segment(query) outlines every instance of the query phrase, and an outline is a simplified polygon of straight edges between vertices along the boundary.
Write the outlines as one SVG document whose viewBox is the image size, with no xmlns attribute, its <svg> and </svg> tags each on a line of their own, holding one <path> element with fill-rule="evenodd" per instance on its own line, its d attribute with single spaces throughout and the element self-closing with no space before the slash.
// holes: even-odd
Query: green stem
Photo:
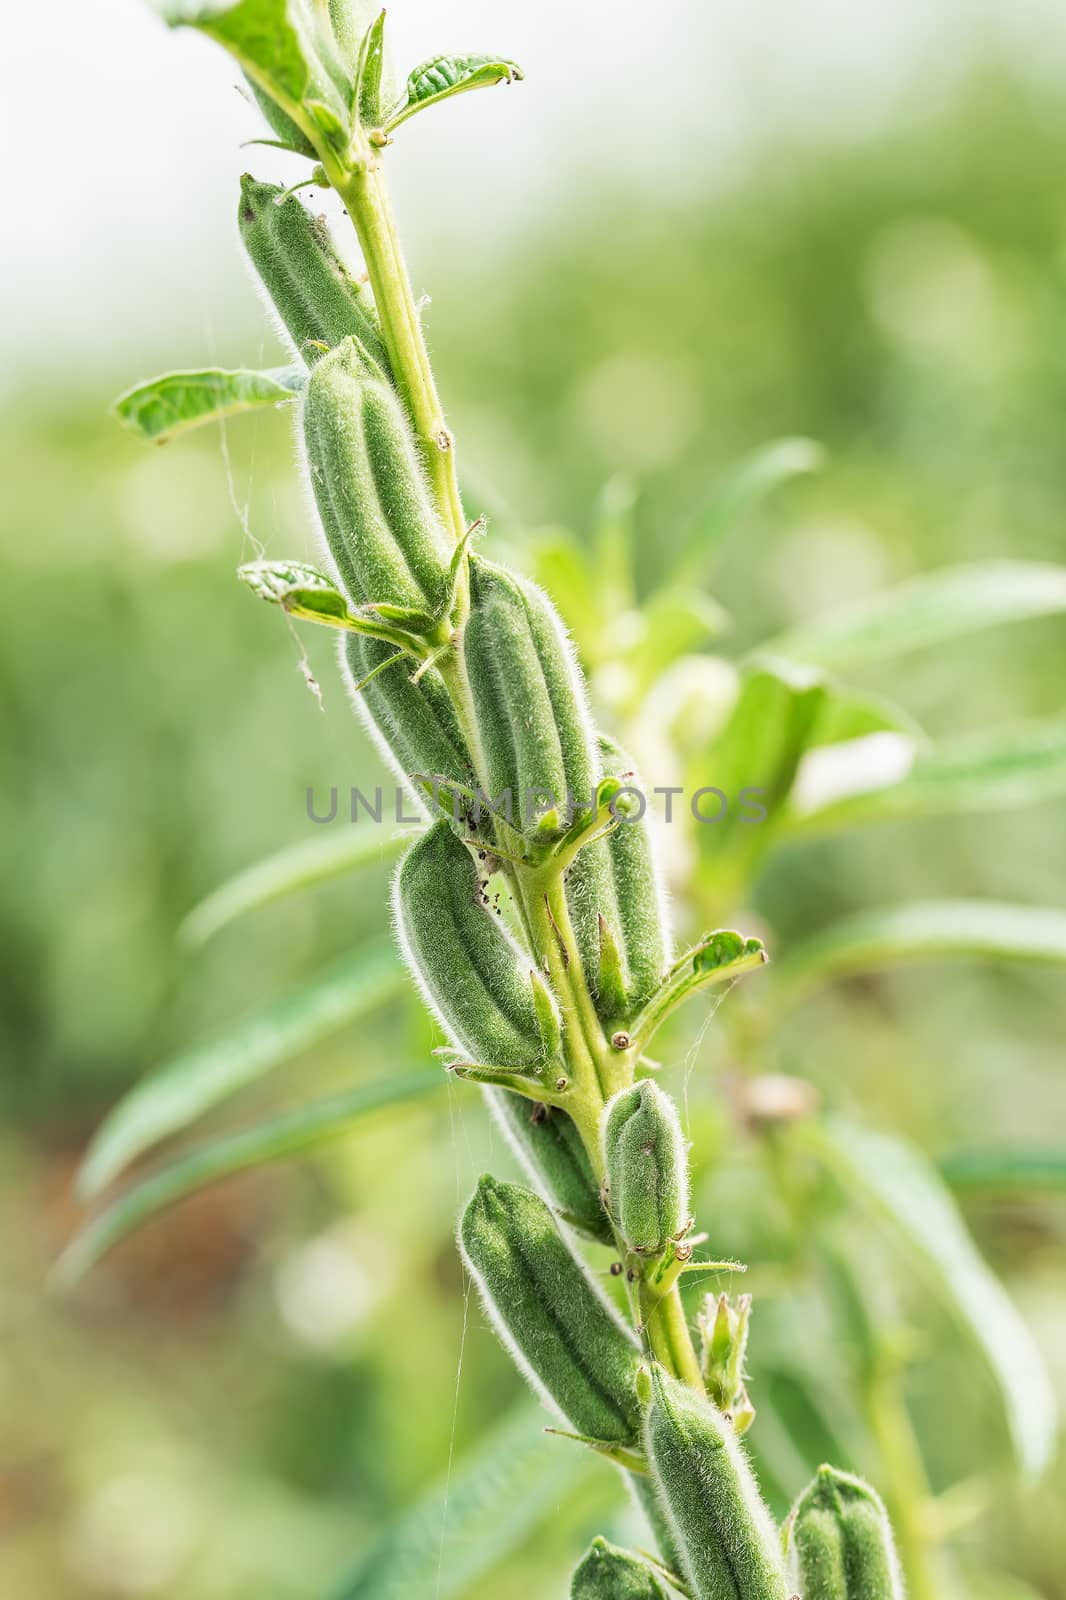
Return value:
<svg viewBox="0 0 1066 1600">
<path fill-rule="evenodd" d="M 465 534 L 466 524 L 459 491 L 454 444 L 447 427 L 427 351 L 420 320 L 377 153 L 365 140 L 350 166 L 342 166 L 329 150 L 321 150 L 327 176 L 343 201 L 356 230 L 364 257 L 385 342 L 395 379 L 408 408 L 439 511 L 457 543 Z"/>
</svg>

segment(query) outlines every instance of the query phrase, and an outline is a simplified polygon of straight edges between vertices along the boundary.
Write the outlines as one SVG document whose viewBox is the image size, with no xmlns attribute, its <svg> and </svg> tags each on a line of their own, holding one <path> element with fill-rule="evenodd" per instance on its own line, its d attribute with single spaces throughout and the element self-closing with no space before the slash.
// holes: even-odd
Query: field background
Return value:
<svg viewBox="0 0 1066 1600">
<path fill-rule="evenodd" d="M 269 850 L 307 836 L 305 788 L 374 784 L 381 772 L 336 680 L 330 639 L 307 638 L 325 709 L 307 693 L 293 641 L 232 579 L 253 538 L 277 555 L 314 551 L 287 417 L 257 416 L 150 453 L 107 417 L 116 390 L 166 364 L 270 362 L 279 350 L 241 261 L 234 218 L 239 170 L 288 178 L 284 157 L 237 147 L 259 132 L 222 59 L 194 37 L 170 38 L 138 5 L 65 2 L 14 21 L 19 81 L 4 105 L 5 306 L 0 517 L 0 696 L 7 728 L 0 885 L 3 1089 L 0 1141 L 0 1589 L 18 1599 L 319 1597 L 395 1511 L 442 1479 L 519 1395 L 519 1384 L 465 1296 L 451 1237 L 459 1202 L 483 1164 L 507 1162 L 474 1094 L 450 1093 L 365 1130 L 320 1158 L 213 1190 L 144 1231 L 66 1304 L 43 1293 L 43 1276 L 77 1217 L 69 1181 L 90 1129 L 138 1074 L 270 999 L 382 927 L 388 882 L 385 866 L 239 922 L 191 959 L 174 944 L 179 920 L 215 882 Z M 560 523 L 587 535 L 602 482 L 621 468 L 637 477 L 640 581 L 650 583 L 690 509 L 739 456 L 781 433 L 814 436 L 830 456 L 824 472 L 789 488 L 737 534 L 715 587 L 742 644 L 814 611 L 949 561 L 998 556 L 1066 558 L 1066 18 L 1051 5 L 824 3 L 801 8 L 677 1 L 639 17 L 602 5 L 465 4 L 443 21 L 427 0 L 395 0 L 403 62 L 443 47 L 502 48 L 528 68 L 521 88 L 463 101 L 405 130 L 394 156 L 397 196 L 442 389 L 470 474 L 531 529 Z M 1047 1144 L 1066 1114 L 1066 997 L 1057 974 L 952 966 L 850 987 L 803 1011 L 780 1061 L 873 1125 L 908 1133 L 934 1157 L 970 1144 Z M 863 904 L 945 894 L 1063 903 L 1062 807 L 891 827 L 774 859 L 754 911 L 784 937 Z M 891 690 L 936 735 L 1061 710 L 1066 637 L 1060 620 L 986 633 L 899 664 Z M 1009 1281 L 1066 1400 L 1062 1202 L 983 1203 L 967 1211 L 983 1249 Z M 988 1600 L 1066 1598 L 1062 1465 L 1024 1496 L 1005 1474 L 984 1527 L 960 1532 L 962 1551 L 1011 1575 L 978 1590 Z M 267 1081 L 228 1117 L 426 1062 L 433 1038 L 413 1003 L 395 1003 Z M 579 1539 L 617 1514 L 607 1479 L 566 1480 L 552 1516 L 463 1596 L 553 1600 Z M 915 1411 L 963 1440 L 982 1426 L 982 1403 L 931 1351 Z M 702 1150 L 728 1141 L 712 1034 L 688 1071 L 689 1113 Z M 744 1170 L 727 1193 L 750 1221 L 722 1228 L 758 1253 L 758 1171 Z"/>
</svg>

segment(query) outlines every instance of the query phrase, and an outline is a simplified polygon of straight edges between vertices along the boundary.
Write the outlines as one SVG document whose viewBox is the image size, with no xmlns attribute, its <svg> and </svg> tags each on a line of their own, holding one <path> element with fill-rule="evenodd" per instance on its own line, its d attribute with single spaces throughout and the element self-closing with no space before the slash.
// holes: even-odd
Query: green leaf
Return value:
<svg viewBox="0 0 1066 1600">
<path fill-rule="evenodd" d="M 895 1137 L 868 1131 L 840 1118 L 831 1118 L 822 1126 L 811 1125 L 808 1132 L 824 1162 L 847 1195 L 866 1203 L 880 1217 L 982 1352 L 1000 1390 L 1018 1462 L 1025 1472 L 1035 1475 L 1045 1469 L 1053 1450 L 1057 1423 L 1055 1397 L 1038 1348 L 1007 1293 L 981 1257 L 946 1188 L 933 1166 L 915 1149 Z"/>
<path fill-rule="evenodd" d="M 1012 809 L 1052 799 L 1066 793 L 1066 717 L 957 740 L 917 754 L 909 771 L 896 782 L 846 795 L 796 815 L 792 827 L 807 833 L 884 820 Z"/>
<path fill-rule="evenodd" d="M 335 582 L 312 565 L 297 561 L 259 561 L 242 564 L 236 574 L 259 599 L 278 605 L 291 616 L 396 644 L 401 651 L 418 646 L 410 631 L 420 624 L 432 626 L 434 620 L 407 608 L 384 605 L 367 606 L 356 612 Z"/>
<path fill-rule="evenodd" d="M 376 128 L 383 119 L 382 96 L 382 86 L 384 70 L 384 31 L 386 12 L 382 10 L 368 29 L 362 41 L 356 76 L 356 91 L 358 115 L 363 127 Z"/>
<path fill-rule="evenodd" d="M 921 961 L 954 958 L 1046 964 L 1066 964 L 1066 913 L 1056 908 L 1025 906 L 993 901 L 959 900 L 919 902 L 855 914 L 795 948 L 776 964 L 775 1002 L 779 1006 L 791 1003 L 813 986 L 852 974 Z"/>
<path fill-rule="evenodd" d="M 444 55 L 425 62 L 411 73 L 408 80 L 406 97 L 397 110 L 392 113 L 385 124 L 386 131 L 390 133 L 418 112 L 436 103 L 471 90 L 521 80 L 524 74 L 514 61 L 488 55 Z"/>
<path fill-rule="evenodd" d="M 594 1470 L 592 1454 L 544 1437 L 543 1416 L 525 1401 L 506 1416 L 456 1469 L 448 1482 L 435 1485 L 413 1508 L 389 1526 L 332 1594 L 330 1600 L 410 1600 L 416 1596 L 445 1600 L 464 1594 L 492 1592 L 479 1581 L 580 1486 Z"/>
<path fill-rule="evenodd" d="M 757 508 L 776 488 L 794 478 L 821 470 L 827 457 L 823 448 L 812 439 L 798 437 L 777 439 L 756 450 L 735 465 L 708 501 L 685 535 L 682 550 L 672 574 L 672 582 L 686 584 L 702 576 L 719 553 L 726 538 L 743 518 Z"/>
<path fill-rule="evenodd" d="M 369 1114 L 424 1095 L 441 1086 L 441 1076 L 426 1070 L 403 1073 L 297 1108 L 249 1128 L 230 1133 L 197 1146 L 124 1189 L 74 1236 L 54 1269 L 58 1285 L 70 1286 L 127 1234 L 171 1205 L 219 1180 L 285 1158 L 302 1155 L 344 1135 Z"/>
<path fill-rule="evenodd" d="M 179 941 L 187 947 L 198 947 L 237 918 L 288 895 L 331 880 L 361 867 L 393 861 L 409 844 L 418 831 L 410 827 L 394 835 L 374 825 L 363 831 L 354 826 L 298 843 L 256 863 L 227 880 L 190 911 L 179 929 Z"/>
<path fill-rule="evenodd" d="M 132 387 L 115 401 L 113 409 L 119 420 L 149 442 L 164 443 L 182 432 L 246 411 L 288 402 L 301 390 L 307 374 L 299 367 L 281 367 L 262 371 L 212 368 L 167 373 Z"/>
<path fill-rule="evenodd" d="M 955 1151 L 940 1160 L 939 1169 L 946 1182 L 955 1190 L 985 1190 L 1003 1194 L 1023 1196 L 1034 1193 L 1058 1193 L 1066 1190 L 1066 1147 L 1012 1148 L 980 1149 Z"/>
<path fill-rule="evenodd" d="M 722 608 L 701 590 L 662 588 L 653 593 L 637 613 L 627 613 L 626 622 L 641 620 L 641 634 L 628 653 L 622 656 L 626 670 L 632 675 L 634 699 L 641 697 L 654 682 L 677 659 L 704 646 L 709 638 L 717 636 L 729 629 L 729 618 Z"/>
<path fill-rule="evenodd" d="M 162 13 L 171 26 L 193 26 L 217 41 L 239 62 L 245 73 L 291 116 L 313 89 L 321 89 L 324 74 L 317 61 L 296 9 L 288 0 L 207 0 L 166 0 Z"/>
<path fill-rule="evenodd" d="M 84 1196 L 95 1195 L 150 1146 L 180 1130 L 226 1098 L 400 993 L 407 984 L 391 941 L 381 940 L 331 965 L 311 981 L 295 989 L 261 1011 L 239 1022 L 219 1037 L 170 1061 L 134 1086 L 104 1120 L 92 1140 L 79 1175 L 78 1190 Z"/>
<path fill-rule="evenodd" d="M 692 804 L 706 820 L 697 828 L 697 844 L 704 862 L 717 879 L 715 892 L 723 900 L 749 878 L 771 841 L 775 824 L 790 793 L 801 758 L 813 738 L 827 690 L 816 671 L 770 659 L 747 666 L 732 712 L 716 738 L 700 751 L 689 772 Z M 696 792 L 706 784 L 716 790 L 697 802 Z"/>
<path fill-rule="evenodd" d="M 800 624 L 762 648 L 792 660 L 832 668 L 849 668 L 933 645 L 993 625 L 1066 611 L 1066 568 L 1045 563 L 1004 560 L 944 568 L 870 597 L 843 611 Z"/>
<path fill-rule="evenodd" d="M 821 713 L 814 728 L 811 741 L 812 747 L 821 747 L 850 742 L 876 733 L 897 732 L 906 735 L 916 747 L 928 744 L 927 737 L 917 721 L 904 709 L 888 698 L 855 690 L 848 686 L 830 682 L 826 687 L 826 694 Z"/>
</svg>

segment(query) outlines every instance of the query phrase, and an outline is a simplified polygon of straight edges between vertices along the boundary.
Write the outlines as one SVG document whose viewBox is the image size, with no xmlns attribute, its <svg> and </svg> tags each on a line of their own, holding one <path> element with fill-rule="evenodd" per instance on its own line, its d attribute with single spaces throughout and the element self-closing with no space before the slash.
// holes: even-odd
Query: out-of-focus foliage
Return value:
<svg viewBox="0 0 1066 1600">
<path fill-rule="evenodd" d="M 272 849 L 311 837 L 304 797 L 388 782 L 345 703 L 328 637 L 306 640 L 325 711 L 306 690 L 300 652 L 232 578 L 238 559 L 313 551 L 284 418 L 264 411 L 149 454 L 107 420 L 107 385 L 75 411 L 21 406 L 7 417 L 0 552 L 7 603 L 0 653 L 8 751 L 1 900 L 5 1127 L 0 1142 L 5 1261 L 0 1579 L 21 1600 L 322 1594 L 369 1551 L 385 1517 L 418 1495 L 446 1522 L 440 1483 L 519 1394 L 519 1383 L 466 1299 L 454 1253 L 452 1221 L 495 1136 L 464 1086 L 371 1123 L 312 1164 L 209 1189 L 120 1249 L 71 1303 L 45 1301 L 41 1278 L 73 1223 L 70 1173 L 90 1126 L 139 1073 L 254 1012 L 382 928 L 385 865 L 264 907 L 190 954 L 175 945 L 180 919 L 220 880 Z M 829 460 L 750 514 L 703 577 L 735 623 L 737 651 L 830 607 L 950 562 L 1066 559 L 1066 464 L 1059 423 L 1066 397 L 1066 116 L 1036 92 L 987 76 L 956 104 L 860 148 L 777 147 L 735 192 L 668 211 L 619 190 L 524 239 L 508 265 L 430 261 L 433 351 L 477 500 L 521 508 L 493 518 L 489 534 L 535 554 L 520 528 L 555 523 L 590 532 L 601 483 L 622 468 L 636 477 L 637 594 L 616 591 L 622 632 L 735 462 L 778 435 L 821 440 Z M 1062 976 L 1023 966 L 935 965 L 812 994 L 773 1039 L 774 1065 L 812 1082 L 833 1105 L 941 1155 L 974 1146 L 1045 1145 L 1066 1111 Z M 762 1114 L 745 1079 L 744 992 L 732 1032 L 673 1033 L 670 1054 L 699 1152 L 700 1214 L 720 1219 L 712 1250 L 751 1263 L 753 1446 L 779 1513 L 823 1458 L 866 1470 L 867 1426 L 839 1399 L 860 1345 L 824 1337 L 827 1295 L 849 1296 L 827 1251 L 817 1294 L 776 1269 L 823 1196 L 804 1168 L 783 1174 L 733 1133 Z M 777 851 L 760 881 L 756 906 L 773 949 L 874 904 L 981 897 L 1040 905 L 1063 903 L 1062 802 L 1051 800 L 1018 813 L 893 821 Z M 945 1314 L 918 1301 L 867 1308 L 879 1324 L 921 1329 L 910 1399 L 936 1490 L 991 1462 L 996 1491 L 957 1489 L 937 1506 L 975 1595 L 992 1600 L 1066 1597 L 1062 1470 L 1023 1496 L 1009 1479 L 1002 1415 L 978 1372 L 959 1405 L 957 1335 Z M 856 679 L 891 696 L 938 741 L 1060 711 L 1064 623 L 1050 618 L 954 640 Z M 960 1188 L 981 1247 L 1006 1278 L 1064 1391 L 1061 1198 Z M 433 1040 L 416 1004 L 392 1001 L 255 1088 L 252 1107 L 280 1107 L 423 1065 Z M 558 1514 L 492 1571 L 493 1595 L 538 1600 L 564 1593 L 567 1554 L 604 1525 L 604 1482 L 561 1466 Z M 614 640 L 587 649 L 600 706 L 621 723 L 634 709 Z M 730 689 L 711 673 L 675 683 L 712 733 Z M 726 620 L 711 604 L 670 614 L 698 650 Z M 683 924 L 687 829 L 668 838 Z M 881 1259 L 859 1216 L 835 1222 L 840 1238 Z M 568 618 L 587 645 L 580 604 Z"/>
</svg>

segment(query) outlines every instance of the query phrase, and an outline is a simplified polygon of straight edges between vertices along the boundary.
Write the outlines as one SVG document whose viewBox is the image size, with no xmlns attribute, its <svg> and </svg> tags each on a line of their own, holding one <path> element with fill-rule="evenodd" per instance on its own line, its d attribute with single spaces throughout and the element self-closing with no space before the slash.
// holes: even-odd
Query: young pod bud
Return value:
<svg viewBox="0 0 1066 1600">
<path fill-rule="evenodd" d="M 735 1431 L 709 1400 L 677 1382 L 656 1365 L 652 1370 L 652 1395 L 645 1426 L 646 1448 L 695 1600 L 786 1600 L 785 1575 L 777 1535 Z"/>
<path fill-rule="evenodd" d="M 595 778 L 595 757 L 585 689 L 568 637 L 551 601 L 536 586 L 480 558 L 471 560 L 472 611 L 465 630 L 465 658 L 487 766 L 483 776 L 492 800 L 509 793 L 512 826 L 529 841 L 547 840 L 562 830 L 571 801 L 587 804 Z"/>
<path fill-rule="evenodd" d="M 624 775 L 625 788 L 635 791 L 633 815 L 619 823 L 608 837 L 584 847 L 577 856 L 567 879 L 567 902 L 585 974 L 601 1017 L 607 1022 L 621 1022 L 634 1015 L 659 986 L 670 959 L 669 921 L 661 875 L 657 866 L 647 814 L 646 792 L 626 755 L 611 739 L 599 736 L 599 764 L 604 773 Z M 617 803 L 620 817 L 626 796 L 622 794 Z"/>
<path fill-rule="evenodd" d="M 246 174 L 241 178 L 241 196 L 238 216 L 242 240 L 269 297 L 300 356 L 310 364 L 349 336 L 355 337 L 384 372 L 390 368 L 370 296 L 355 282 L 339 255 L 324 221 L 314 216 L 294 194 L 284 198 L 281 187 L 261 182 Z"/>
<path fill-rule="evenodd" d="M 701 1367 L 707 1391 L 712 1400 L 731 1422 L 737 1434 L 744 1433 L 756 1416 L 746 1391 L 744 1366 L 748 1341 L 751 1295 L 740 1295 L 734 1304 L 724 1292 L 721 1296 L 707 1295 L 697 1319 L 701 1337 Z"/>
<path fill-rule="evenodd" d="M 887 1511 L 877 1493 L 860 1479 L 823 1465 L 796 1504 L 788 1523 L 789 1570 L 791 1581 L 801 1589 L 804 1600 L 903 1600 L 904 1586 Z"/>
<path fill-rule="evenodd" d="M 568 1225 L 583 1236 L 601 1244 L 614 1244 L 614 1235 L 586 1149 L 574 1121 L 563 1110 L 533 1103 L 506 1090 L 487 1089 L 492 1110 L 530 1179 Z"/>
<path fill-rule="evenodd" d="M 616 1226 L 630 1251 L 654 1257 L 663 1253 L 670 1241 L 681 1237 L 690 1224 L 688 1154 L 674 1101 L 652 1081 L 647 1078 L 619 1091 L 605 1106 L 601 1125 L 607 1185 L 607 1205 Z"/>
<path fill-rule="evenodd" d="M 541 1032 L 529 977 L 529 961 L 485 903 L 475 860 L 446 820 L 434 824 L 404 855 L 396 875 L 395 904 L 398 927 L 408 962 L 429 1003 L 454 1042 L 481 1064 L 517 1069 L 536 1065 L 543 1055 Z"/>
<path fill-rule="evenodd" d="M 564 1238 L 551 1211 L 542 1199 L 523 1187 L 482 1177 L 461 1221 L 460 1242 L 466 1264 L 479 1285 L 486 1309 L 500 1336 L 535 1389 L 577 1434 L 600 1441 L 632 1445 L 640 1430 L 640 1410 L 635 1384 L 641 1358 L 639 1347 Z"/>
<path fill-rule="evenodd" d="M 366 604 L 385 603 L 425 613 L 438 609 L 447 593 L 452 545 L 433 506 L 413 439 L 398 398 L 355 340 L 347 338 L 316 364 L 306 387 L 303 411 L 304 434 L 311 481 L 330 552 L 353 601 Z"/>
<path fill-rule="evenodd" d="M 570 1600 L 667 1600 L 666 1590 L 653 1569 L 640 1558 L 597 1537 L 571 1577 Z"/>
<path fill-rule="evenodd" d="M 409 656 L 388 666 L 384 664 L 397 654 L 396 647 L 355 633 L 344 634 L 344 672 L 351 688 L 360 687 L 354 697 L 356 706 L 389 762 L 400 777 L 409 780 L 413 774 L 430 774 L 465 784 L 473 783 L 473 766 L 452 701 L 437 671 L 429 667 L 415 680 Z"/>
</svg>

